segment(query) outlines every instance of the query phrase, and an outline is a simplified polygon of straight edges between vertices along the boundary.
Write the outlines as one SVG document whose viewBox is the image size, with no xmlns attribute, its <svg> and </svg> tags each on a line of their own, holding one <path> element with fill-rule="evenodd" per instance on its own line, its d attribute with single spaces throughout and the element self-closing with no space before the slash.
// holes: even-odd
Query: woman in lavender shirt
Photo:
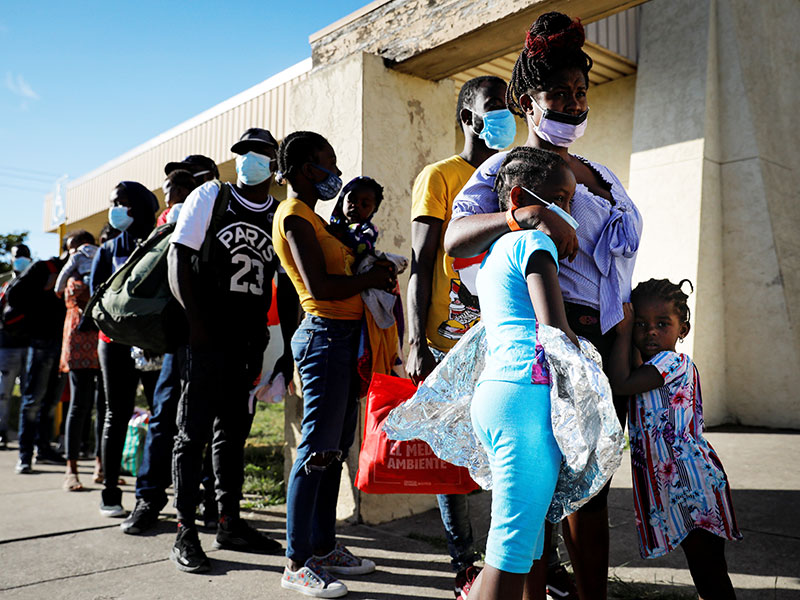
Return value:
<svg viewBox="0 0 800 600">
<path fill-rule="evenodd" d="M 485 251 L 499 237 L 510 230 L 536 228 L 550 235 L 556 244 L 562 262 L 559 276 L 569 324 L 575 333 L 588 339 L 598 348 L 606 364 L 614 336 L 614 325 L 623 318 L 622 303 L 629 301 L 633 268 L 642 229 L 641 216 L 618 179 L 607 167 L 568 152 L 569 145 L 581 136 L 586 126 L 588 75 L 593 60 L 583 51 L 584 32 L 580 22 L 560 13 L 552 12 L 540 16 L 528 32 L 524 47 L 515 65 L 507 94 L 508 108 L 527 121 L 529 134 L 525 145 L 556 152 L 566 160 L 577 181 L 571 212 L 579 226 L 575 229 L 543 207 L 524 207 L 500 213 L 494 186 L 495 176 L 507 153 L 499 152 L 480 166 L 455 200 L 452 219 L 445 236 L 445 249 L 454 257 L 470 257 Z M 580 598 L 605 599 L 608 562 L 607 488 L 564 522 L 563 533 L 575 573 Z M 619 418 L 624 423 L 625 402 L 617 402 Z"/>
</svg>

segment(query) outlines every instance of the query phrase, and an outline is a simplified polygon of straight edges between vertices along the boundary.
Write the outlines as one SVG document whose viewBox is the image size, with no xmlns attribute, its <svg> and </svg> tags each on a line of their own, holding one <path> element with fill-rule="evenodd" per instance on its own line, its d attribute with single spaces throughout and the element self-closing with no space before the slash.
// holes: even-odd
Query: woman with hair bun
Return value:
<svg viewBox="0 0 800 600">
<path fill-rule="evenodd" d="M 496 174 L 508 153 L 501 152 L 490 158 L 479 167 L 455 200 L 452 219 L 445 236 L 445 249 L 456 258 L 474 256 L 486 250 L 505 233 L 522 229 L 537 229 L 549 235 L 558 249 L 560 262 L 559 279 L 570 329 L 595 344 L 607 365 L 615 336 L 614 326 L 623 319 L 623 303 L 629 301 L 634 264 L 642 230 L 642 218 L 617 177 L 605 166 L 569 152 L 569 146 L 585 132 L 588 115 L 587 91 L 592 60 L 582 49 L 586 37 L 581 22 L 557 11 L 540 15 L 527 33 L 524 46 L 515 64 L 507 93 L 507 107 L 526 121 L 528 128 L 527 146 L 555 152 L 563 158 L 574 175 L 577 184 L 571 211 L 579 226 L 574 230 L 545 206 L 527 206 L 500 211 L 495 185 Z M 574 570 L 579 594 L 582 599 L 605 600 L 608 566 L 608 516 L 607 487 L 563 522 L 563 532 Z M 494 597 L 489 590 L 496 579 L 489 564 L 478 597 Z M 621 422 L 625 421 L 625 398 L 614 398 Z"/>
</svg>

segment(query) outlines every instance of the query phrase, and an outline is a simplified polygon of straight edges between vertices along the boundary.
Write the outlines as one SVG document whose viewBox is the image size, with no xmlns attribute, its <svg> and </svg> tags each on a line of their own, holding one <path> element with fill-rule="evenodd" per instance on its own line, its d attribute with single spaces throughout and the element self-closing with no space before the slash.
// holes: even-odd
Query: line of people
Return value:
<svg viewBox="0 0 800 600">
<path fill-rule="evenodd" d="M 559 328 L 575 343 L 581 335 L 597 347 L 610 380 L 620 421 L 628 423 L 633 461 L 635 508 L 642 555 L 651 559 L 681 546 L 701 598 L 734 598 L 722 542 L 740 538 L 721 461 L 704 439 L 699 379 L 691 359 L 674 348 L 690 331 L 685 284 L 653 279 L 632 289 L 633 269 L 642 233 L 642 217 L 617 177 L 605 165 L 568 152 L 587 127 L 590 57 L 583 51 L 584 33 L 580 22 L 560 13 L 545 13 L 530 27 L 510 81 L 480 76 L 463 84 L 455 112 L 465 140 L 462 152 L 424 167 L 411 188 L 411 261 L 407 296 L 409 351 L 404 370 L 416 384 L 425 379 L 471 326 L 483 321 L 489 350 L 472 405 L 472 424 L 488 454 L 494 483 L 490 532 L 482 571 L 465 495 L 441 495 L 438 502 L 452 560 L 456 598 L 605 598 L 609 562 L 608 486 L 560 524 L 575 576 L 574 586 L 557 552 L 558 526 L 544 522 L 561 460 L 550 422 L 548 370 L 536 342 L 538 322 Z M 48 378 L 41 374 L 61 353 L 70 374 L 72 399 L 68 415 L 65 490 L 80 490 L 76 465 L 80 437 L 93 401 L 105 408 L 98 476 L 104 483 L 100 513 L 121 518 L 124 533 L 140 534 L 155 523 L 173 484 L 179 529 L 170 556 L 180 571 L 206 572 L 212 567 L 197 537 L 197 508 L 205 525 L 216 527 L 215 547 L 248 552 L 281 553 L 282 545 L 248 525 L 240 516 L 244 445 L 253 418 L 252 397 L 269 337 L 267 318 L 275 279 L 284 351 L 271 372 L 289 380 L 297 367 L 303 398 L 302 436 L 287 485 L 287 562 L 280 585 L 314 597 L 340 597 L 348 590 L 337 577 L 371 573 L 376 563 L 354 555 L 336 539 L 335 522 L 342 467 L 355 438 L 360 400 L 371 373 L 403 373 L 400 343 L 404 337 L 397 279 L 406 262 L 377 249 L 379 232 L 372 219 L 384 198 L 381 184 L 363 175 L 343 186 L 334 148 L 321 134 L 298 130 L 278 143 L 267 130 L 251 127 L 231 149 L 236 155 L 236 183 L 221 183 L 215 163 L 197 154 L 167 165 L 163 189 L 168 206 L 157 223 L 175 223 L 168 258 L 168 284 L 187 317 L 156 378 L 148 382 L 135 368 L 130 347 L 78 326 L 90 293 L 112 275 L 156 226 L 156 196 L 137 182 L 122 181 L 112 192 L 109 222 L 121 234 L 98 247 L 85 231 L 69 236 L 70 258 L 36 262 L 25 270 L 42 290 L 52 292 L 27 340 L 15 340 L 3 329 L 2 348 L 28 348 L 28 374 L 24 377 L 18 473 L 30 472 L 35 440 L 46 440 Z M 132 513 L 124 512 L 119 481 L 122 446 L 139 379 L 148 391 L 152 414 Z M 529 130 L 525 145 L 505 152 L 516 136 L 515 115 L 524 120 Z M 315 212 L 318 202 L 339 198 L 328 223 Z M 278 203 L 269 192 L 276 179 L 289 185 L 288 199 Z M 14 370 L 3 365 L 0 409 Z M 48 444 L 39 446 L 41 461 L 53 456 Z M 7 297 L 12 307 L 20 290 L 14 285 Z"/>
</svg>

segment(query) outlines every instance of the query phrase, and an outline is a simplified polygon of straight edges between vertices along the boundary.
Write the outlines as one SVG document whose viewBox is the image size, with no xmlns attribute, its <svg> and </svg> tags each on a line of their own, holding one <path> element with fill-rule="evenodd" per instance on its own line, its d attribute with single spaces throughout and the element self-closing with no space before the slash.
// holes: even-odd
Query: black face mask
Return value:
<svg viewBox="0 0 800 600">
<path fill-rule="evenodd" d="M 554 121 L 571 125 L 580 125 L 588 118 L 588 109 L 578 115 L 572 115 L 548 109 L 543 109 L 543 119 Z"/>
</svg>

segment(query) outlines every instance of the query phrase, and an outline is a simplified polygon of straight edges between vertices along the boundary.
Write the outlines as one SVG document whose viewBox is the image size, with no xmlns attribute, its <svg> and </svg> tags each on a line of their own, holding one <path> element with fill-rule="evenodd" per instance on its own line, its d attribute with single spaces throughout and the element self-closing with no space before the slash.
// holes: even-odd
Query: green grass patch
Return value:
<svg viewBox="0 0 800 600">
<path fill-rule="evenodd" d="M 247 444 L 281 446 L 284 444 L 284 403 L 268 404 L 256 402 L 256 411 Z"/>
<path fill-rule="evenodd" d="M 256 403 L 256 411 L 244 455 L 245 464 L 243 492 L 247 497 L 242 504 L 243 509 L 250 510 L 285 503 L 284 458 L 284 403 L 276 404 Z"/>
</svg>

